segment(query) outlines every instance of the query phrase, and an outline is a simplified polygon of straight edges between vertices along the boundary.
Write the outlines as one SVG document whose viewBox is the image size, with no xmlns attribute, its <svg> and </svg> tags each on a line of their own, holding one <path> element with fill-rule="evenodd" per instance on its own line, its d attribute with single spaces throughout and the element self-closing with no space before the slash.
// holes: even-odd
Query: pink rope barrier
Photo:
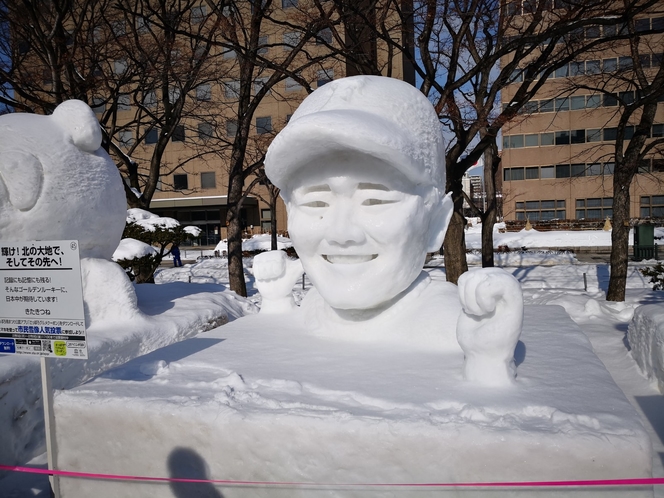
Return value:
<svg viewBox="0 0 664 498">
<path fill-rule="evenodd" d="M 161 477 L 137 476 L 55 470 L 17 466 L 0 465 L 0 470 L 75 478 L 151 482 L 207 483 L 234 486 L 267 486 L 350 487 L 429 487 L 433 488 L 464 487 L 500 488 L 509 487 L 584 487 L 599 486 L 612 487 L 664 485 L 664 478 L 601 479 L 593 480 L 536 481 L 475 482 L 441 483 L 321 483 L 278 481 L 255 481 Z"/>
</svg>

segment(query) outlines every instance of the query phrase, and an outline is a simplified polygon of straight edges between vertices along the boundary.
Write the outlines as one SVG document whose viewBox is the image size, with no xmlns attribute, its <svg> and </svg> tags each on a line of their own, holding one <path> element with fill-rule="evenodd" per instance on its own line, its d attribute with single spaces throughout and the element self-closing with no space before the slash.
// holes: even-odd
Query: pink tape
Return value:
<svg viewBox="0 0 664 498">
<path fill-rule="evenodd" d="M 67 477 L 89 479 L 159 482 L 206 483 L 231 485 L 236 486 L 305 486 L 328 487 L 332 486 L 341 487 L 572 487 L 605 486 L 610 487 L 635 486 L 664 485 L 664 478 L 644 478 L 622 479 L 587 480 L 547 481 L 484 482 L 436 483 L 339 483 L 310 483 L 306 482 L 254 481 L 205 479 L 136 476 L 53 470 L 30 467 L 0 465 L 0 470 Z"/>
</svg>

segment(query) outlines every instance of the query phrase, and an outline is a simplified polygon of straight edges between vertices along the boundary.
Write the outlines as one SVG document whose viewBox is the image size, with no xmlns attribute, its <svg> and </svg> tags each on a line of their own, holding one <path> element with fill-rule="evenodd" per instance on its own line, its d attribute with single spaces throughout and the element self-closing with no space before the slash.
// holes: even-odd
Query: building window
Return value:
<svg viewBox="0 0 664 498">
<path fill-rule="evenodd" d="M 570 165 L 568 164 L 562 164 L 560 165 L 556 165 L 556 178 L 569 178 L 570 176 Z"/>
<path fill-rule="evenodd" d="M 539 177 L 539 168 L 537 167 L 527 167 L 526 170 L 526 179 L 538 179 Z"/>
<path fill-rule="evenodd" d="M 575 164 L 571 164 L 571 176 L 574 177 L 581 177 L 586 176 L 586 167 L 585 163 L 579 163 Z"/>
<path fill-rule="evenodd" d="M 579 130 L 572 130 L 570 133 L 570 140 L 571 144 L 581 144 L 585 143 L 586 131 L 583 129 Z"/>
<path fill-rule="evenodd" d="M 640 217 L 664 218 L 664 195 L 657 195 L 655 196 L 641 196 L 640 205 Z"/>
<path fill-rule="evenodd" d="M 128 67 L 127 61 L 125 59 L 122 59 L 114 61 L 114 73 L 120 75 L 124 74 L 126 71 Z"/>
<path fill-rule="evenodd" d="M 205 19 L 207 13 L 205 5 L 198 6 L 192 7 L 191 12 L 191 24 L 198 24 L 202 23 Z"/>
<path fill-rule="evenodd" d="M 267 45 L 268 45 L 269 41 L 268 40 L 268 36 L 260 36 L 258 40 L 258 48 L 257 52 L 259 55 L 263 55 L 267 53 L 268 53 L 269 49 Z"/>
<path fill-rule="evenodd" d="M 152 128 L 148 130 L 146 130 L 145 137 L 145 144 L 156 144 L 158 140 L 158 132 L 157 128 Z"/>
<path fill-rule="evenodd" d="M 613 213 L 612 211 L 613 197 L 606 197 L 602 198 L 596 198 L 576 199 L 576 219 L 603 219 L 607 217 L 611 218 Z"/>
<path fill-rule="evenodd" d="M 212 97 L 211 84 L 202 84 L 196 88 L 196 99 L 199 101 L 210 101 Z"/>
<path fill-rule="evenodd" d="M 187 190 L 188 188 L 188 175 L 186 174 L 174 174 L 173 177 L 173 185 L 175 190 Z"/>
<path fill-rule="evenodd" d="M 524 144 L 524 136 L 522 135 L 511 135 L 513 136 L 509 136 L 509 148 L 523 148 Z"/>
<path fill-rule="evenodd" d="M 615 72 L 618 66 L 618 62 L 617 58 L 611 58 L 607 59 L 603 59 L 602 62 L 602 71 L 605 73 L 610 73 Z"/>
<path fill-rule="evenodd" d="M 651 135 L 653 138 L 664 137 L 664 124 L 656 124 L 652 126 L 652 133 Z"/>
<path fill-rule="evenodd" d="M 172 104 L 176 102 L 179 98 L 181 94 L 181 92 L 180 88 L 176 87 L 170 87 L 168 91 L 168 95 L 169 101 Z"/>
<path fill-rule="evenodd" d="M 544 133 L 540 134 L 540 145 L 543 146 L 549 146 L 554 145 L 554 135 L 553 131 L 548 133 Z"/>
<path fill-rule="evenodd" d="M 143 104 L 147 107 L 153 107 L 157 105 L 157 99 L 156 94 L 154 91 L 150 91 L 146 93 L 144 93 L 143 100 Z"/>
<path fill-rule="evenodd" d="M 95 114 L 102 114 L 105 110 L 105 102 L 103 98 L 99 97 L 93 97 L 92 99 L 91 106 L 90 106 Z"/>
<path fill-rule="evenodd" d="M 516 220 L 541 220 L 566 219 L 565 200 L 536 200 L 534 201 L 516 202 Z"/>
<path fill-rule="evenodd" d="M 171 139 L 172 142 L 184 142 L 185 138 L 185 129 L 184 125 L 176 125 L 172 134 Z"/>
<path fill-rule="evenodd" d="M 316 34 L 316 44 L 328 44 L 328 45 L 332 44 L 333 34 L 330 28 L 325 28 L 321 30 Z"/>
<path fill-rule="evenodd" d="M 539 112 L 544 113 L 549 112 L 553 112 L 554 108 L 554 101 L 552 100 L 541 100 L 540 103 Z"/>
<path fill-rule="evenodd" d="M 211 189 L 216 188 L 216 179 L 215 172 L 201 172 L 201 189 Z"/>
<path fill-rule="evenodd" d="M 113 34 L 117 37 L 120 37 L 126 35 L 126 29 L 125 22 L 122 20 L 111 21 L 111 30 Z"/>
<path fill-rule="evenodd" d="M 557 112 L 562 111 L 568 111 L 569 109 L 569 99 L 565 97 L 563 98 L 556 98 L 555 101 L 555 108 Z"/>
<path fill-rule="evenodd" d="M 528 134 L 530 135 L 525 135 L 525 147 L 535 147 L 539 146 L 539 135 L 537 134 Z"/>
<path fill-rule="evenodd" d="M 257 78 L 255 79 L 253 84 L 254 90 L 254 94 L 258 94 L 261 90 L 267 83 L 269 79 L 268 77 L 263 77 L 261 78 Z M 271 93 L 269 89 L 268 89 L 266 93 L 266 95 L 270 94 Z"/>
<path fill-rule="evenodd" d="M 232 49 L 228 49 L 223 52 L 223 58 L 226 59 L 235 59 L 237 56 L 236 51 Z"/>
<path fill-rule="evenodd" d="M 602 141 L 602 130 L 600 129 L 587 129 L 586 132 L 586 142 L 597 142 Z"/>
<path fill-rule="evenodd" d="M 120 144 L 123 148 L 128 148 L 132 146 L 134 142 L 133 138 L 133 134 L 131 130 L 122 130 L 118 132 L 118 140 Z"/>
<path fill-rule="evenodd" d="M 570 142 L 570 132 L 568 131 L 558 131 L 560 132 L 555 132 L 555 145 L 568 145 Z"/>
<path fill-rule="evenodd" d="M 237 135 L 238 129 L 238 124 L 236 120 L 227 120 L 226 123 L 226 135 L 229 137 L 234 137 Z"/>
<path fill-rule="evenodd" d="M 585 74 L 587 75 L 600 74 L 601 72 L 601 61 L 599 60 L 591 60 L 585 62 Z"/>
<path fill-rule="evenodd" d="M 291 92 L 298 91 L 302 89 L 302 86 L 294 79 L 290 77 L 289 77 L 285 79 L 285 89 L 287 92 Z"/>
<path fill-rule="evenodd" d="M 614 107 L 618 105 L 618 98 L 617 94 L 612 93 L 610 94 L 604 94 L 603 97 L 603 106 L 606 107 Z"/>
<path fill-rule="evenodd" d="M 131 100 L 130 95 L 126 94 L 121 94 L 118 96 L 117 103 L 117 107 L 118 111 L 123 111 L 132 109 L 131 108 Z"/>
<path fill-rule="evenodd" d="M 615 141 L 617 138 L 617 128 L 604 128 L 603 131 L 603 140 L 606 141 Z"/>
<path fill-rule="evenodd" d="M 602 164 L 600 163 L 592 163 L 587 166 L 586 176 L 598 176 L 602 174 Z"/>
<path fill-rule="evenodd" d="M 298 0 L 283 0 L 281 1 L 282 5 L 282 8 L 286 8 L 297 7 L 298 5 Z"/>
<path fill-rule="evenodd" d="M 213 137 L 213 127 L 210 123 L 202 122 L 198 124 L 197 128 L 198 130 L 198 136 L 200 140 L 207 141 Z"/>
<path fill-rule="evenodd" d="M 317 71 L 317 87 L 320 87 L 330 82 L 334 79 L 334 73 L 333 69 L 323 69 Z"/>
<path fill-rule="evenodd" d="M 256 128 L 257 134 L 266 134 L 271 132 L 272 130 L 271 115 L 266 117 L 256 117 Z"/>
<path fill-rule="evenodd" d="M 283 43 L 284 47 L 283 47 L 285 51 L 290 51 L 299 44 L 300 40 L 300 32 L 287 32 L 283 34 Z"/>
<path fill-rule="evenodd" d="M 554 166 L 544 166 L 540 167 L 540 178 L 544 179 L 548 179 L 555 178 L 555 170 Z"/>
<path fill-rule="evenodd" d="M 584 96 L 572 96 L 570 99 L 571 106 L 571 110 L 581 110 L 585 109 L 586 103 L 586 97 Z"/>
<path fill-rule="evenodd" d="M 240 89 L 240 81 L 229 81 L 224 83 L 224 91 L 226 99 L 235 99 L 239 97 Z"/>
</svg>

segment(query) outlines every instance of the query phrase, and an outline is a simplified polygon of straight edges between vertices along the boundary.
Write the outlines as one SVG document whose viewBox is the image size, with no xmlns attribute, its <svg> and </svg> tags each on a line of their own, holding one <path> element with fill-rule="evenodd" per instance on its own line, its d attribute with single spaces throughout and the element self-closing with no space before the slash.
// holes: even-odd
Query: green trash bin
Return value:
<svg viewBox="0 0 664 498">
<path fill-rule="evenodd" d="M 654 241 L 654 225 L 650 224 L 640 224 L 634 226 L 634 255 L 633 259 L 636 261 L 641 261 L 645 259 L 656 259 L 656 249 Z"/>
</svg>

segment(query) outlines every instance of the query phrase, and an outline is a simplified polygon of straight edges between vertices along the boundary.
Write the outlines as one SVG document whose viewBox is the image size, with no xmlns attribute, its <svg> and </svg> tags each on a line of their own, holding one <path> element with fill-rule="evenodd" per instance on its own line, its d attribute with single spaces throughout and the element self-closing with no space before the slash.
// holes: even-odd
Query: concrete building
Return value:
<svg viewBox="0 0 664 498">
<path fill-rule="evenodd" d="M 503 212 L 505 220 L 594 220 L 612 217 L 613 176 L 616 129 L 619 117 L 618 101 L 631 102 L 635 96 L 635 88 L 627 81 L 616 78 L 608 82 L 613 93 L 609 95 L 584 89 L 574 83 L 583 78 L 597 78 L 623 70 L 624 77 L 633 65 L 629 46 L 622 42 L 598 53 L 592 53 L 557 70 L 534 99 L 527 105 L 523 116 L 503 128 L 502 156 L 503 180 Z M 660 150 L 654 149 L 646 156 L 630 188 L 631 200 L 630 217 L 635 218 L 664 218 L 664 158 Z M 648 35 L 642 39 L 640 59 L 646 73 L 652 76 L 661 65 L 664 49 L 664 36 Z M 659 11 L 636 19 L 636 29 L 642 31 L 664 28 L 664 2 L 660 2 Z M 664 137 L 664 104 L 660 101 L 651 133 L 651 139 Z M 503 106 L 509 102 L 519 86 L 517 80 L 502 93 Z M 616 28 L 595 26 L 586 29 L 585 37 L 602 37 L 602 31 Z M 627 129 L 626 141 L 633 130 L 634 120 Z"/>
</svg>

